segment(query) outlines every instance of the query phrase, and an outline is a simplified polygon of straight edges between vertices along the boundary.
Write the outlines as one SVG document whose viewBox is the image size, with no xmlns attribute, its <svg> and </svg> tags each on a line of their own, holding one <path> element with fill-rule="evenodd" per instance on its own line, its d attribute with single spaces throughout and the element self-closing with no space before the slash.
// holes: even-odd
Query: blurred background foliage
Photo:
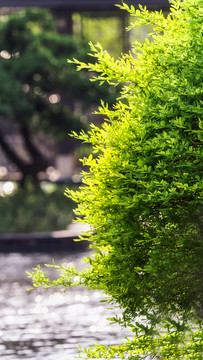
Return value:
<svg viewBox="0 0 203 360">
<path fill-rule="evenodd" d="M 55 138 L 67 138 L 66 149 L 67 153 L 74 150 L 75 142 L 72 138 L 67 137 L 67 133 L 73 130 L 79 131 L 88 127 L 86 114 L 93 105 L 98 105 L 101 97 L 112 103 L 115 98 L 115 91 L 107 85 L 100 86 L 94 82 L 90 82 L 88 72 L 77 73 L 73 64 L 67 64 L 67 58 L 78 58 L 86 63 L 89 59 L 87 42 L 66 34 L 58 34 L 56 30 L 56 21 L 50 12 L 44 9 L 26 9 L 10 15 L 0 23 L 0 113 L 1 117 L 0 138 L 0 144 L 9 159 L 15 164 L 22 174 L 21 185 L 25 186 L 27 176 L 36 184 L 38 180 L 38 173 L 44 172 L 51 165 L 50 161 L 40 150 L 33 140 L 33 134 L 38 133 L 49 134 Z M 19 154 L 17 150 L 6 139 L 4 132 L 4 124 L 10 120 L 11 131 L 14 124 L 23 141 L 27 156 L 26 162 Z"/>
<path fill-rule="evenodd" d="M 82 39 L 93 42 L 95 45 L 98 41 L 102 45 L 104 49 L 108 51 L 112 56 L 116 58 L 120 56 L 121 52 L 129 50 L 133 41 L 138 41 L 143 43 L 145 38 L 150 37 L 149 33 L 153 30 L 151 25 L 144 25 L 126 32 L 126 29 L 129 25 L 129 18 L 128 14 L 124 13 L 114 15 L 106 13 L 102 14 L 95 14 L 85 13 L 83 14 L 77 13 L 73 15 L 73 24 L 74 34 L 75 34 Z"/>
<path fill-rule="evenodd" d="M 15 186 L 11 194 L 5 194 L 1 193 L 0 200 L 0 205 L 1 221 L 0 232 L 5 233 L 40 232 L 47 232 L 61 230 L 65 230 L 72 221 L 74 215 L 72 211 L 75 205 L 72 200 L 64 196 L 64 185 L 51 184 L 45 183 L 40 184 L 42 188 L 34 189 L 31 182 L 26 187 L 26 189 L 22 189 Z M 67 186 L 74 189 L 77 185 Z"/>
<path fill-rule="evenodd" d="M 78 145 L 73 138 L 68 137 L 68 133 L 74 130 L 78 132 L 88 128 L 88 114 L 92 108 L 98 106 L 101 97 L 113 103 L 116 95 L 115 90 L 105 85 L 100 87 L 95 83 L 89 81 L 90 76 L 87 72 L 78 73 L 73 65 L 67 63 L 67 58 L 78 58 L 83 61 L 88 61 L 89 56 L 87 55 L 89 48 L 87 41 L 76 36 L 58 33 L 56 20 L 48 9 L 24 9 L 16 13 L 12 13 L 0 19 L 0 137 L 0 147 L 9 160 L 21 173 L 21 177 L 18 183 L 2 181 L 0 195 L 0 209 L 1 213 L 0 232 L 18 232 L 49 231 L 65 229 L 72 220 L 73 214 L 72 210 L 74 203 L 63 195 L 66 184 L 60 185 L 47 183 L 44 187 L 39 177 L 54 165 L 53 160 L 48 157 L 34 140 L 34 135 L 50 136 L 56 139 L 65 139 L 65 150 L 67 154 L 75 151 Z M 16 136 L 21 137 L 24 148 L 23 155 L 13 140 Z M 5 170 L 2 166 L 2 180 L 5 180 Z"/>
<path fill-rule="evenodd" d="M 31 8 L 5 15 L 0 17 L 0 148 L 12 164 L 21 174 L 20 180 L 15 183 L 6 178 L 7 170 L 0 165 L 0 209 L 1 213 L 0 232 L 18 232 L 49 231 L 65 229 L 72 220 L 74 203 L 63 194 L 67 184 L 59 185 L 52 183 L 42 183 L 40 177 L 42 173 L 46 174 L 47 169 L 55 166 L 53 161 L 34 140 L 34 136 L 50 136 L 57 141 L 65 139 L 66 153 L 74 153 L 76 170 L 76 182 L 81 179 L 77 176 L 82 167 L 77 159 L 89 154 L 90 148 L 86 145 L 81 145 L 67 135 L 73 130 L 77 132 L 88 129 L 90 122 L 100 123 L 103 119 L 91 114 L 98 107 L 101 98 L 111 105 L 116 101 L 117 89 L 106 85 L 100 86 L 96 83 L 90 81 L 91 74 L 84 72 L 77 72 L 74 65 L 67 63 L 67 59 L 76 58 L 87 63 L 89 59 L 89 41 L 98 42 L 116 58 L 136 38 L 140 41 L 144 40 L 148 29 L 143 28 L 130 33 L 126 36 L 125 28 L 128 24 L 128 19 L 107 14 L 102 14 L 96 17 L 86 13 L 73 15 L 73 34 L 58 34 L 57 20 L 48 9 L 39 9 Z M 24 148 L 23 155 L 11 138 L 17 135 L 21 137 Z"/>
</svg>

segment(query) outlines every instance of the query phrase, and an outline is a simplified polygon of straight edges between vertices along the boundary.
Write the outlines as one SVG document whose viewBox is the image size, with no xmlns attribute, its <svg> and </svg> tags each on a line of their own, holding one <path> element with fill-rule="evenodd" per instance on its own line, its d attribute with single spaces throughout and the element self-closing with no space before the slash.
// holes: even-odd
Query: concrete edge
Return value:
<svg viewBox="0 0 203 360">
<path fill-rule="evenodd" d="M 87 249 L 89 245 L 89 241 L 77 241 L 82 233 L 81 228 L 76 227 L 67 230 L 63 230 L 50 232 L 26 233 L 0 233 L 0 253 L 17 252 L 56 252 L 83 251 Z"/>
</svg>

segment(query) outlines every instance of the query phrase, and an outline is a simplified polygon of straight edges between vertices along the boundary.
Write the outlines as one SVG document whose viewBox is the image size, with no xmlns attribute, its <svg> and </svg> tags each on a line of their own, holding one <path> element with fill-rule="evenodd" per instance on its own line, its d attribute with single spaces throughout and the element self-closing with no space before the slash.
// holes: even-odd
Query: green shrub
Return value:
<svg viewBox="0 0 203 360">
<path fill-rule="evenodd" d="M 68 202 L 63 195 L 64 186 L 49 185 L 50 191 L 44 191 L 41 189 L 32 189 L 29 185 L 27 189 L 19 189 L 12 194 L 4 196 L 0 196 L 0 211 L 1 215 L 0 230 L 1 233 L 36 232 L 63 230 L 67 228 L 68 224 L 70 224 L 74 216 L 73 211 L 75 204 L 70 198 Z"/>
<path fill-rule="evenodd" d="M 92 55 L 97 58 L 97 64 L 84 64 L 74 60 L 79 69 L 88 69 L 98 73 L 96 80 L 113 84 L 122 84 L 122 91 L 113 110 L 109 110 L 108 105 L 103 103 L 98 112 L 106 116 L 106 121 L 101 128 L 93 126 L 88 134 L 82 133 L 77 137 L 93 145 L 93 154 L 83 160 L 83 164 L 89 166 L 89 170 L 83 173 L 84 186 L 77 193 L 67 189 L 66 194 L 79 203 L 76 213 L 80 221 L 91 224 L 95 232 L 83 235 L 88 238 L 93 242 L 94 255 L 87 258 L 86 262 L 91 265 L 80 273 L 76 269 L 62 268 L 61 277 L 54 284 L 39 268 L 32 274 L 34 286 L 48 286 L 61 285 L 66 287 L 74 285 L 74 277 L 77 272 L 80 278 L 75 284 L 82 284 L 88 288 L 101 290 L 106 294 L 108 303 L 122 308 L 122 316 L 111 320 L 130 327 L 136 336 L 119 346 L 97 346 L 93 349 L 85 350 L 88 358 L 105 358 L 142 359 L 149 355 L 156 359 L 201 359 L 203 351 L 201 326 L 203 315 L 203 283 L 202 279 L 203 259 L 201 227 L 202 165 L 202 149 L 201 145 L 202 133 L 202 83 L 203 77 L 202 30 L 203 0 L 171 1 L 171 12 L 166 18 L 161 12 L 149 13 L 146 8 L 135 9 L 124 4 L 120 7 L 127 10 L 133 18 L 132 26 L 153 25 L 152 41 L 146 40 L 144 44 L 135 43 L 131 52 L 123 55 L 116 61 L 98 45 L 91 45 Z"/>
</svg>

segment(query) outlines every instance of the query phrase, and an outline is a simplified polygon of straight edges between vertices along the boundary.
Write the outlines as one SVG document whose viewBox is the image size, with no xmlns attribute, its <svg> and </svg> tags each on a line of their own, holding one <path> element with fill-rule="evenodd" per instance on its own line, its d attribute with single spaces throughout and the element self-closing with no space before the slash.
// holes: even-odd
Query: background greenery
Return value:
<svg viewBox="0 0 203 360">
<path fill-rule="evenodd" d="M 89 145 L 78 146 L 80 144 L 66 135 L 70 131 L 88 127 L 88 119 L 93 119 L 95 123 L 100 123 L 99 117 L 90 116 L 89 112 L 100 103 L 100 97 L 112 104 L 116 96 L 116 88 L 105 85 L 102 87 L 90 82 L 86 72 L 75 72 L 74 66 L 67 64 L 67 58 L 76 58 L 87 62 L 91 58 L 86 54 L 90 51 L 87 42 L 91 40 L 95 42 L 100 41 L 107 50 L 114 56 L 119 56 L 123 48 L 123 18 L 106 14 L 95 18 L 87 14 L 74 14 L 73 18 L 74 28 L 74 36 L 57 34 L 57 22 L 49 11 L 45 9 L 24 9 L 18 12 L 2 17 L 0 23 L 1 32 L 0 37 L 0 113 L 1 117 L 0 130 L 0 143 L 10 160 L 22 173 L 21 186 L 26 187 L 24 192 L 18 188 L 13 195 L 0 197 L 0 209 L 7 208 L 6 212 L 2 211 L 0 232 L 39 231 L 45 231 L 63 229 L 71 220 L 72 212 L 68 210 L 71 204 L 63 195 L 63 187 L 55 188 L 52 194 L 40 190 L 40 185 L 30 191 L 27 187 L 31 180 L 38 181 L 38 173 L 45 170 L 50 164 L 50 159 L 38 148 L 33 140 L 33 134 L 49 134 L 60 139 L 66 138 L 67 150 L 75 152 L 76 159 L 91 151 Z M 28 163 L 20 154 L 17 148 L 13 147 L 6 139 L 4 128 L 5 123 L 9 128 L 18 125 L 18 133 L 23 138 L 25 155 L 31 159 Z M 147 34 L 145 29 L 149 27 L 144 25 L 141 29 L 132 30 L 129 40 L 135 37 L 142 41 Z M 49 98 L 54 95 L 56 103 L 50 102 Z M 77 162 L 76 167 L 81 168 L 81 163 Z M 40 207 L 41 200 L 44 208 Z M 39 216 L 43 212 L 43 217 Z M 59 196 L 57 200 L 57 192 Z"/>
<path fill-rule="evenodd" d="M 83 14 L 77 14 L 77 13 L 73 15 L 74 27 L 74 34 L 79 37 L 85 40 L 90 41 L 95 44 L 99 42 L 105 50 L 107 50 L 111 55 L 115 57 L 119 57 L 122 52 L 128 51 L 128 47 L 131 48 L 132 43 L 135 41 L 144 42 L 145 38 L 149 36 L 150 31 L 152 30 L 152 26 L 148 24 L 145 24 L 139 28 L 133 28 L 127 33 L 125 29 L 129 24 L 129 17 L 127 13 L 113 14 L 106 13 L 98 15 L 93 13 L 92 15 L 87 13 Z"/>
<path fill-rule="evenodd" d="M 88 41 L 88 37 L 82 40 L 77 32 L 75 36 L 57 33 L 57 21 L 48 9 L 42 9 L 28 8 L 0 18 L 0 145 L 11 164 L 16 166 L 22 175 L 19 184 L 13 194 L 0 196 L 0 207 L 1 213 L 0 232 L 17 232 L 50 231 L 61 229 L 65 229 L 72 219 L 72 212 L 73 202 L 64 196 L 65 186 L 49 185 L 49 191 L 42 190 L 39 179 L 40 174 L 46 175 L 46 171 L 49 166 L 54 166 L 54 159 L 46 156 L 32 135 L 45 136 L 49 134 L 55 141 L 57 152 L 57 141 L 65 139 L 64 147 L 67 153 L 75 152 L 75 156 L 90 150 L 85 147 L 81 148 L 79 142 L 69 136 L 68 133 L 73 130 L 79 131 L 88 128 L 88 119 L 91 110 L 100 103 L 100 97 L 105 97 L 111 104 L 115 99 L 115 89 L 105 85 L 101 86 L 89 81 L 89 74 L 85 71 L 81 73 L 75 71 L 74 66 L 67 63 L 67 58 L 78 58 L 84 61 L 90 61 Z M 7 137 L 12 135 L 19 135 L 22 140 L 23 146 L 23 152 Z M 77 162 L 76 166 L 82 166 Z"/>
<path fill-rule="evenodd" d="M 71 223 L 74 216 L 72 209 L 76 206 L 71 199 L 67 199 L 64 195 L 65 184 L 60 186 L 60 185 L 47 183 L 41 184 L 43 188 L 34 189 L 31 183 L 23 190 L 20 188 L 15 190 L 12 194 L 3 196 L 0 197 L 0 211 L 1 215 L 0 230 L 1 233 L 24 232 L 46 232 L 58 230 L 64 230 Z"/>
<path fill-rule="evenodd" d="M 0 21 L 0 114 L 1 118 L 0 127 L 0 145 L 10 161 L 17 166 L 22 175 L 21 186 L 25 186 L 27 177 L 37 184 L 39 173 L 44 172 L 51 165 L 51 161 L 33 140 L 33 134 L 51 135 L 55 139 L 66 139 L 66 153 L 72 153 L 76 145 L 76 141 L 67 136 L 71 130 L 79 131 L 88 127 L 87 116 L 89 110 L 100 103 L 100 96 L 111 102 L 115 99 L 115 91 L 107 85 L 99 86 L 89 81 L 89 76 L 86 71 L 79 73 L 75 72 L 74 68 L 71 64 L 67 64 L 67 59 L 76 57 L 83 61 L 89 61 L 91 56 L 87 55 L 89 48 L 87 42 L 71 35 L 58 34 L 56 21 L 49 10 L 43 9 L 23 9 L 4 18 Z M 7 139 L 4 129 L 4 123 L 9 123 L 11 134 L 14 127 L 23 142 L 24 148 L 24 157 Z"/>
</svg>

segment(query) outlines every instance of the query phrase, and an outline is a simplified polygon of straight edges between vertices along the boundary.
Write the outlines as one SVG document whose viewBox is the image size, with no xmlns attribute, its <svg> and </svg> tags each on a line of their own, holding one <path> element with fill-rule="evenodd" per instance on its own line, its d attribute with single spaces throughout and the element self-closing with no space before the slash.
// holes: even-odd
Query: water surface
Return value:
<svg viewBox="0 0 203 360">
<path fill-rule="evenodd" d="M 77 353 L 78 345 L 85 346 L 91 345 L 94 343 L 101 343 L 105 344 L 114 343 L 119 343 L 123 336 L 127 334 L 121 331 L 120 327 L 116 325 L 110 325 L 106 318 L 114 314 L 107 309 L 107 305 L 99 301 L 104 298 L 101 293 L 79 288 L 71 288 L 63 294 L 55 289 L 38 289 L 28 292 L 27 289 L 31 286 L 31 282 L 25 272 L 30 270 L 34 267 L 39 264 L 51 263 L 53 257 L 56 263 L 73 264 L 77 267 L 81 267 L 81 257 L 88 255 L 83 253 L 79 254 L 27 254 L 14 253 L 12 254 L 0 254 L 0 360 L 7 360 L 27 359 L 38 360 L 73 360 Z"/>
</svg>

